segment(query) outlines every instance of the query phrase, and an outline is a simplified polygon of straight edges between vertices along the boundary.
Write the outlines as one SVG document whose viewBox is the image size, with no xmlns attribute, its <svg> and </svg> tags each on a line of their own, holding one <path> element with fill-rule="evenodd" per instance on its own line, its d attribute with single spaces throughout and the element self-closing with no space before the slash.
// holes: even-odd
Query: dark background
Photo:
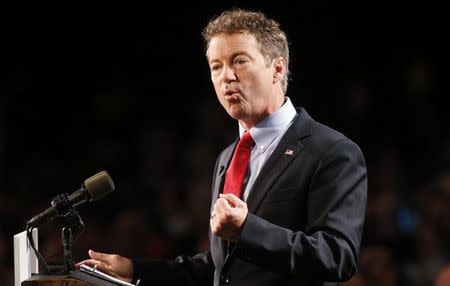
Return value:
<svg viewBox="0 0 450 286">
<path fill-rule="evenodd" d="M 437 274 L 449 261 L 450 148 L 449 143 L 448 83 L 444 75 L 447 68 L 447 22 L 444 8 L 430 1 L 407 4 L 309 1 L 303 1 L 293 6 L 292 2 L 206 1 L 203 3 L 162 3 L 145 7 L 132 6 L 78 7 L 44 6 L 4 8 L 2 44 L 0 115 L 0 275 L 12 284 L 13 274 L 12 235 L 24 230 L 26 221 L 49 206 L 51 199 L 58 194 L 74 192 L 86 178 L 102 170 L 108 170 L 116 185 L 116 191 L 101 200 L 79 208 L 79 213 L 86 225 L 86 230 L 76 241 L 73 248 L 76 261 L 85 258 L 89 248 L 135 257 L 172 258 L 181 253 L 192 254 L 207 248 L 207 232 L 209 220 L 210 182 L 216 157 L 237 135 L 237 125 L 221 107 L 215 96 L 204 54 L 201 32 L 209 18 L 232 6 L 260 10 L 279 22 L 287 34 L 291 45 L 291 78 L 287 94 L 296 106 L 304 106 L 315 119 L 340 131 L 356 142 L 364 152 L 369 170 L 369 200 L 359 273 L 349 285 L 432 285 Z M 39 246 L 49 263 L 59 263 L 63 257 L 60 242 L 60 220 L 40 226 Z"/>
</svg>

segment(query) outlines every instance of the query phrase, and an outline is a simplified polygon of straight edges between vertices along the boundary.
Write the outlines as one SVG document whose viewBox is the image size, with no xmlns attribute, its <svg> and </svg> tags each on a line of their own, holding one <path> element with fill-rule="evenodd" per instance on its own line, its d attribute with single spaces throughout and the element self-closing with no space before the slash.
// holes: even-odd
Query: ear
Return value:
<svg viewBox="0 0 450 286">
<path fill-rule="evenodd" d="M 273 83 L 275 83 L 281 80 L 284 76 L 286 72 L 286 62 L 284 58 L 282 57 L 278 57 L 274 59 L 272 63 L 273 71 Z"/>
</svg>

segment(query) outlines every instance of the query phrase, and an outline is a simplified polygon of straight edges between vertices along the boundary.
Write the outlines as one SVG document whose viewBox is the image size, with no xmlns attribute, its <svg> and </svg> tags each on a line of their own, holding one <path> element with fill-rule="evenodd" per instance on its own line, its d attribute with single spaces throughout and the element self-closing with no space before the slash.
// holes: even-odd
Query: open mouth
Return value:
<svg viewBox="0 0 450 286">
<path fill-rule="evenodd" d="M 237 98 L 238 93 L 239 95 L 238 91 L 232 90 L 227 90 L 224 95 L 225 95 L 225 98 Z"/>
</svg>

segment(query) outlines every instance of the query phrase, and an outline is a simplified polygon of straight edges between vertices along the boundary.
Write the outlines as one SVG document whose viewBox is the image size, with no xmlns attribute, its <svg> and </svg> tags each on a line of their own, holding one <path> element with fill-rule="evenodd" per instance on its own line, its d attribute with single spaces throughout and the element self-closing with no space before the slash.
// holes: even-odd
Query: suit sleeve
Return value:
<svg viewBox="0 0 450 286">
<path fill-rule="evenodd" d="M 133 260 L 134 272 L 134 278 L 133 282 L 140 280 L 142 285 L 212 285 L 214 269 L 212 260 L 209 252 L 204 252 L 191 257 L 189 256 L 180 256 L 173 260 Z"/>
<path fill-rule="evenodd" d="M 367 195 L 367 174 L 364 159 L 359 147 L 348 139 L 344 138 L 334 143 L 324 154 L 320 160 L 315 171 L 312 175 L 307 196 L 307 216 L 306 227 L 304 231 L 295 231 L 278 226 L 249 213 L 243 227 L 240 240 L 236 245 L 235 254 L 243 259 L 266 267 L 275 271 L 285 271 L 290 275 L 308 278 L 318 278 L 330 281 L 346 281 L 356 272 L 358 256 L 365 214 Z"/>
</svg>

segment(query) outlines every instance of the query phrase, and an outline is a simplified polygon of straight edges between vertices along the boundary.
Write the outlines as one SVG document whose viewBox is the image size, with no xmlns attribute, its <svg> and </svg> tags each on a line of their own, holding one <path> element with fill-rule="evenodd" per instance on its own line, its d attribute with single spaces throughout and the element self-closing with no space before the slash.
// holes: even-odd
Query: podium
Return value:
<svg viewBox="0 0 450 286">
<path fill-rule="evenodd" d="M 119 285 L 99 278 L 85 273 L 77 270 L 72 273 L 68 274 L 60 275 L 34 275 L 30 278 L 22 282 L 20 286 L 115 286 Z"/>
<path fill-rule="evenodd" d="M 29 279 L 22 282 L 21 286 L 91 286 L 96 284 L 92 284 L 76 279 L 72 278 L 66 275 L 35 275 Z"/>
<path fill-rule="evenodd" d="M 107 171 L 102 171 L 87 179 L 81 184 L 81 188 L 69 195 L 65 193 L 55 196 L 51 202 L 51 206 L 28 221 L 26 223 L 25 231 L 19 233 L 14 236 L 14 286 L 110 286 L 120 285 L 127 286 L 133 285 L 125 282 L 108 275 L 96 273 L 94 268 L 92 272 L 86 273 L 76 269 L 75 264 L 73 260 L 71 247 L 73 243 L 85 229 L 85 225 L 76 211 L 75 207 L 83 203 L 97 200 L 110 192 L 114 190 L 114 184 Z M 57 265 L 58 271 L 52 271 L 46 263 L 44 257 L 38 252 L 38 245 L 37 228 L 42 224 L 51 221 L 56 218 L 61 218 L 65 221 L 61 231 L 61 243 L 63 247 L 64 256 L 63 265 Z M 45 274 L 31 274 L 34 273 L 39 273 L 39 264 Z"/>
</svg>

